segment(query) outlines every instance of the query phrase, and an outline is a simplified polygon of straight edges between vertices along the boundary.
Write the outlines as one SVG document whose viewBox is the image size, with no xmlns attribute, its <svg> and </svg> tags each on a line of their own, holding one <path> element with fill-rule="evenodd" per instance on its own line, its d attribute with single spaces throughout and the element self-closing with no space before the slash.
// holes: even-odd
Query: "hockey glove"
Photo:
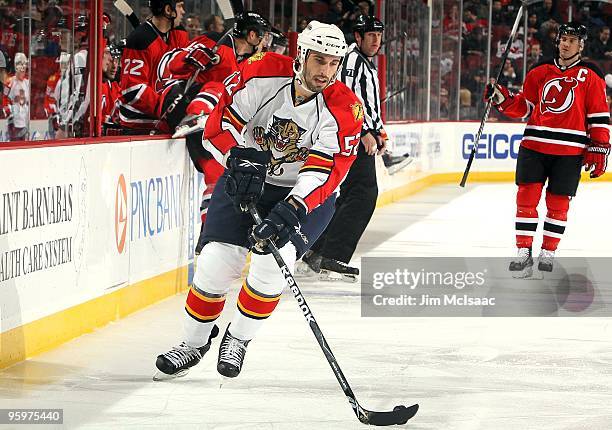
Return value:
<svg viewBox="0 0 612 430">
<path fill-rule="evenodd" d="M 299 231 L 300 227 L 300 222 L 306 217 L 306 210 L 300 205 L 295 206 L 287 201 L 279 201 L 272 209 L 266 218 L 258 225 L 253 227 L 249 238 L 252 243 L 255 252 L 266 254 L 269 253 L 269 249 L 266 245 L 266 241 L 272 240 L 279 249 L 286 245 L 289 241 L 292 235 Z"/>
<path fill-rule="evenodd" d="M 193 65 L 197 68 L 201 70 L 205 70 L 219 63 L 220 58 L 215 52 L 201 43 L 197 43 L 189 48 L 189 52 L 185 58 L 185 61 Z"/>
<path fill-rule="evenodd" d="M 166 121 L 172 131 L 179 125 L 186 114 L 187 107 L 193 99 L 198 93 L 202 85 L 197 83 L 193 83 L 190 88 L 185 91 L 185 83 L 181 82 L 167 88 L 163 91 L 161 96 L 162 100 L 161 109 L 160 120 Z"/>
<path fill-rule="evenodd" d="M 227 177 L 224 190 L 228 196 L 232 199 L 235 209 L 239 212 L 248 212 L 248 204 L 257 202 L 263 194 L 263 188 L 266 176 L 267 167 L 270 161 L 271 154 L 266 151 L 259 151 L 253 148 L 236 147 L 230 149 L 229 157 L 227 159 Z"/>
<path fill-rule="evenodd" d="M 585 171 L 590 171 L 590 178 L 597 178 L 605 173 L 607 165 L 607 159 L 610 152 L 611 145 L 609 143 L 597 142 L 593 141 L 589 146 L 587 146 L 583 161 L 583 165 L 585 166 Z"/>
<path fill-rule="evenodd" d="M 491 101 L 492 105 L 501 110 L 503 110 L 513 96 L 513 94 L 506 87 L 499 84 L 493 84 L 489 83 L 485 88 L 483 96 L 485 102 Z"/>
</svg>

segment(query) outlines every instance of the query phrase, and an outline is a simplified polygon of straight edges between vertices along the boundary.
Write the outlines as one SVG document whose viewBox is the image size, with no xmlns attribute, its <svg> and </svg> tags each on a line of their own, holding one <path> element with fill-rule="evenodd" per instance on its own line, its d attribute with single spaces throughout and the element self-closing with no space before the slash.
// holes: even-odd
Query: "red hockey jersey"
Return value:
<svg viewBox="0 0 612 430">
<path fill-rule="evenodd" d="M 115 109 L 117 100 L 118 100 L 121 93 L 121 89 L 118 83 L 114 81 L 107 81 L 103 83 L 101 89 L 101 112 L 103 116 L 103 122 L 112 122 L 111 118 Z"/>
<path fill-rule="evenodd" d="M 173 29 L 168 32 L 166 41 L 163 34 L 159 32 L 151 22 L 147 21 L 134 30 L 128 37 L 122 57 L 122 63 L 121 92 L 119 108 L 119 117 L 121 125 L 129 128 L 149 130 L 154 127 L 159 100 L 159 95 L 155 90 L 155 85 L 157 78 L 156 70 L 162 57 L 167 51 L 176 47 L 185 46 L 189 43 L 187 33 L 180 29 Z"/>
<path fill-rule="evenodd" d="M 521 145 L 529 149 L 548 154 L 561 155 L 581 155 L 590 141 L 603 142 L 610 142 L 609 120 L 610 115 L 606 99 L 606 85 L 601 72 L 594 64 L 580 60 L 565 68 L 560 67 L 555 59 L 538 63 L 528 72 L 521 92 L 498 106 L 499 111 L 511 117 L 529 118 L 524 133 Z"/>
<path fill-rule="evenodd" d="M 255 54 L 241 65 L 240 71 L 226 81 L 226 92 L 207 120 L 203 144 L 221 164 L 230 147 L 239 145 L 271 152 L 271 161 L 265 183 L 292 188 L 290 193 L 310 211 L 320 205 L 334 192 L 346 175 L 357 153 L 363 121 L 363 107 L 356 95 L 344 84 L 338 81 L 302 103 L 295 105 L 293 58 L 273 53 Z"/>
<path fill-rule="evenodd" d="M 61 72 L 58 70 L 48 77 L 46 87 L 44 101 L 44 109 L 46 117 L 48 117 L 57 114 L 58 111 L 57 102 L 55 98 L 55 90 L 58 83 L 61 77 Z"/>
</svg>

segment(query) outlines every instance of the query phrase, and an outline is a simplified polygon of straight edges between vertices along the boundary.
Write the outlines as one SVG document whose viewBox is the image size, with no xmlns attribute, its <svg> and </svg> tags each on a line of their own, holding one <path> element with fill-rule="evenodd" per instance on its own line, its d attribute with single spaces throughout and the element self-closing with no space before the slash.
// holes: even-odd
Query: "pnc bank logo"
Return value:
<svg viewBox="0 0 612 430">
<path fill-rule="evenodd" d="M 127 202 L 127 191 L 125 179 L 122 173 L 117 181 L 115 199 L 115 214 L 114 218 L 115 224 L 115 236 L 117 249 L 119 254 L 123 253 L 125 246 L 127 227 L 127 213 L 128 209 Z"/>
</svg>

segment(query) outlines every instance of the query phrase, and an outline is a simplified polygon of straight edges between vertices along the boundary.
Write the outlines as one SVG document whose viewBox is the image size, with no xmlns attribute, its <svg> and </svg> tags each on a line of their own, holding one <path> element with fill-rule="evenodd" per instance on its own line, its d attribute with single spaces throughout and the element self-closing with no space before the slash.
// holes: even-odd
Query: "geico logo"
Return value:
<svg viewBox="0 0 612 430">
<path fill-rule="evenodd" d="M 182 204 L 182 178 L 180 174 L 176 174 L 163 177 L 157 177 L 131 182 L 130 187 L 130 205 L 131 209 L 130 226 L 130 240 L 134 241 L 144 237 L 148 237 L 183 226 L 184 218 Z"/>
<path fill-rule="evenodd" d="M 475 158 L 482 159 L 516 159 L 522 138 L 521 134 L 510 135 L 502 133 L 500 134 L 482 134 L 479 140 Z M 475 134 L 463 134 L 462 145 L 462 155 L 464 159 L 468 159 L 474 144 Z"/>
</svg>

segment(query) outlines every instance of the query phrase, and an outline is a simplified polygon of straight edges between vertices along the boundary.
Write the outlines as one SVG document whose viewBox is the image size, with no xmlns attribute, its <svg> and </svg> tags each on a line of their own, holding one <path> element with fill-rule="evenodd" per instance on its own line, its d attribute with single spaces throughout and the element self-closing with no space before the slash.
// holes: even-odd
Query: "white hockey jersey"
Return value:
<svg viewBox="0 0 612 430">
<path fill-rule="evenodd" d="M 310 211 L 322 203 L 335 191 L 346 175 L 357 153 L 363 121 L 363 107 L 357 97 L 342 83 L 337 81 L 318 94 L 295 106 L 293 59 L 274 53 L 255 54 L 242 64 L 240 70 L 226 80 L 226 93 L 207 121 L 204 137 L 204 145 L 222 165 L 224 156 L 235 144 L 271 152 L 271 163 L 268 170 L 266 182 L 274 185 L 293 188 L 290 193 Z"/>
<path fill-rule="evenodd" d="M 29 117 L 30 89 L 30 82 L 28 78 L 20 79 L 13 75 L 9 81 L 6 89 L 8 98 L 10 99 L 12 120 L 13 125 L 18 128 L 24 128 L 28 126 Z"/>
</svg>

